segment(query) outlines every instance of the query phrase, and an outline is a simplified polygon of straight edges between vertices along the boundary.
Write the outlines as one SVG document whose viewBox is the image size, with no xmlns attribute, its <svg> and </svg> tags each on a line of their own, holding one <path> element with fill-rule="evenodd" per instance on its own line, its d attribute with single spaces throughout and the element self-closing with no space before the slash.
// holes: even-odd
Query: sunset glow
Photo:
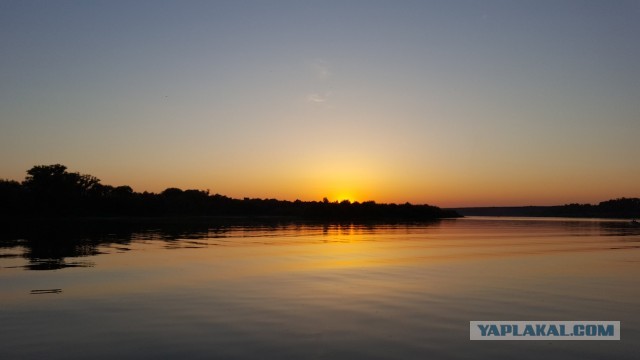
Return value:
<svg viewBox="0 0 640 360">
<path fill-rule="evenodd" d="M 169 187 L 205 190 L 237 198 L 251 197 L 284 199 L 429 203 L 440 206 L 589 204 L 617 197 L 639 197 L 640 113 L 640 8 L 637 2 L 528 1 L 508 3 L 492 1 L 362 2 L 253 1 L 167 2 L 137 1 L 135 5 L 119 1 L 60 4 L 21 2 L 6 3 L 0 12 L 0 80 L 0 178 L 23 180 L 26 170 L 35 165 L 62 163 L 71 170 L 96 175 L 104 184 L 132 186 L 135 191 L 160 192 Z"/>
</svg>

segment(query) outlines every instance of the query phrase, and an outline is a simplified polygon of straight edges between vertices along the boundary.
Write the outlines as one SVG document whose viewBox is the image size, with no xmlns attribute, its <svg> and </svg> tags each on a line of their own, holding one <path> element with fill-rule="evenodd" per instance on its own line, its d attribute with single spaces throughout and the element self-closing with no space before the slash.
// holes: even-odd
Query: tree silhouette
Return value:
<svg viewBox="0 0 640 360">
<path fill-rule="evenodd" d="M 458 213 L 429 205 L 397 204 L 379 204 L 374 201 L 352 202 L 348 200 L 330 202 L 326 197 L 319 201 L 287 201 L 253 198 L 235 199 L 219 194 L 210 195 L 209 190 L 182 189 L 171 187 L 158 194 L 146 192 L 138 193 L 129 186 L 119 186 L 103 185 L 95 176 L 68 171 L 66 166 L 60 164 L 35 166 L 27 171 L 27 175 L 22 183 L 11 180 L 0 180 L 0 214 L 6 217 L 20 217 L 39 216 L 44 217 L 75 216 L 142 216 L 146 217 L 169 216 L 271 217 L 284 217 L 300 219 L 351 221 L 389 220 L 396 221 L 418 221 L 449 217 L 459 217 Z M 640 218 L 640 198 L 620 198 L 602 202 L 597 205 L 583 204 L 571 204 L 560 206 L 512 208 L 494 208 L 512 215 L 533 216 L 606 217 L 631 218 Z"/>
<path fill-rule="evenodd" d="M 27 171 L 27 175 L 22 184 L 37 212 L 44 213 L 60 212 L 62 214 L 68 214 L 72 213 L 79 214 L 84 210 L 87 201 L 92 191 L 96 190 L 99 186 L 100 180 L 94 176 L 67 172 L 67 167 L 59 164 L 47 165 L 35 166 Z"/>
<path fill-rule="evenodd" d="M 14 213 L 19 213 L 23 211 L 26 204 L 24 202 L 25 195 L 24 194 L 24 189 L 19 182 L 12 180 L 0 180 L 0 214 L 7 215 Z"/>
</svg>

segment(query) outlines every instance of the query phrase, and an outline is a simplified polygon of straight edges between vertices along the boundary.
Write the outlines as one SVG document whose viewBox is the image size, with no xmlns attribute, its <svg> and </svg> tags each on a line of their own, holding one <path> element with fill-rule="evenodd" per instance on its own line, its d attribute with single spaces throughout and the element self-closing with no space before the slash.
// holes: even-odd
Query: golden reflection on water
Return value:
<svg viewBox="0 0 640 360">
<path fill-rule="evenodd" d="M 275 229 L 245 228 L 229 230 L 222 236 L 201 239 L 151 240 L 130 243 L 128 251 L 122 252 L 106 246 L 100 250 L 110 255 L 96 257 L 93 270 L 107 274 L 125 270 L 129 275 L 125 277 L 105 277 L 106 282 L 82 290 L 88 294 L 145 289 L 149 290 L 207 282 L 223 281 L 227 282 L 274 277 L 285 274 L 309 274 L 352 270 L 364 275 L 379 267 L 400 268 L 405 272 L 447 267 L 446 282 L 430 279 L 441 291 L 445 288 L 467 287 L 466 282 L 498 281 L 503 278 L 523 278 L 556 274 L 579 274 L 583 276 L 598 276 L 598 264 L 607 263 L 608 274 L 623 277 L 628 273 L 638 250 L 627 253 L 615 250 L 639 244 L 636 238 L 630 245 L 615 237 L 601 235 L 598 226 L 571 227 L 569 233 L 559 233 L 554 224 L 550 227 L 528 228 L 526 233 L 517 226 L 480 229 L 484 223 L 468 225 L 458 220 L 426 226 L 385 226 L 331 225 L 286 227 Z M 486 279 L 476 277 L 477 273 L 489 273 Z"/>
<path fill-rule="evenodd" d="M 453 349 L 468 358 L 478 354 L 509 359 L 515 353 L 485 352 L 468 343 L 468 321 L 509 319 L 540 320 L 623 320 L 623 334 L 640 335 L 640 317 L 636 310 L 640 289 L 636 285 L 640 270 L 640 232 L 623 222 L 522 219 L 480 219 L 468 218 L 427 224 L 377 225 L 338 224 L 263 226 L 235 226 L 169 233 L 157 230 L 138 231 L 125 241 L 104 242 L 97 245 L 97 255 L 64 259 L 69 262 L 90 260 L 93 266 L 45 271 L 28 271 L 16 266 L 28 260 L 12 256 L 0 258 L 2 293 L 0 317 L 10 335 L 3 345 L 18 356 L 26 345 L 20 334 L 23 328 L 52 321 L 62 314 L 70 319 L 52 332 L 46 327 L 36 327 L 41 338 L 52 339 L 40 348 L 41 354 L 93 333 L 82 325 L 91 320 L 111 332 L 109 337 L 102 337 L 94 347 L 114 356 L 121 355 L 113 344 L 130 338 L 130 327 L 138 334 L 136 342 L 121 349 L 143 348 L 158 357 L 176 344 L 157 341 L 158 331 L 190 349 L 197 356 L 216 355 L 223 357 L 251 358 L 269 351 L 281 357 L 304 358 L 311 350 L 316 357 L 449 358 Z M 632 342 L 619 347 L 594 347 L 559 344 L 556 349 L 564 349 L 583 359 L 592 354 L 631 354 Z M 59 293 L 31 295 L 33 289 L 62 289 Z M 545 350 L 531 343 L 526 348 L 532 355 Z M 21 247 L 9 247 L 3 254 L 17 254 Z"/>
</svg>

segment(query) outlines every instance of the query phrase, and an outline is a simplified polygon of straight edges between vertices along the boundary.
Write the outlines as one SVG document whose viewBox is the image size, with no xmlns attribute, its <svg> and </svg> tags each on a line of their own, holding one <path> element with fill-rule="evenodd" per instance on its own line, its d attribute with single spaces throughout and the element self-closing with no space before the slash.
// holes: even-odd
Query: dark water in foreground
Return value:
<svg viewBox="0 0 640 360">
<path fill-rule="evenodd" d="M 640 230 L 623 221 L 466 218 L 419 225 L 253 225 L 178 227 L 141 227 L 131 230 L 101 228 L 90 232 L 59 230 L 5 234 L 0 241 L 0 359 L 29 358 L 246 358 L 413 359 L 639 359 L 640 337 Z M 470 320 L 620 320 L 622 341 L 469 341 Z"/>
</svg>

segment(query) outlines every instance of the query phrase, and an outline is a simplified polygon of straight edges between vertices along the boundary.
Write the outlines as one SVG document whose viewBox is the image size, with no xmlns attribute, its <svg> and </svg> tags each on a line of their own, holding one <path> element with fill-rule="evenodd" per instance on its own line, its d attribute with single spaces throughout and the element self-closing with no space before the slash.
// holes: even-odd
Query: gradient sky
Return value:
<svg viewBox="0 0 640 360">
<path fill-rule="evenodd" d="M 161 191 L 168 187 L 207 189 L 227 196 L 311 200 L 348 198 L 363 201 L 428 203 L 440 206 L 531 205 L 597 202 L 618 197 L 640 197 L 640 1 L 57 1 L 0 0 L 0 178 L 21 180 L 32 165 L 62 163 L 72 171 L 91 174 L 111 185 L 130 185 L 137 191 Z"/>
</svg>

